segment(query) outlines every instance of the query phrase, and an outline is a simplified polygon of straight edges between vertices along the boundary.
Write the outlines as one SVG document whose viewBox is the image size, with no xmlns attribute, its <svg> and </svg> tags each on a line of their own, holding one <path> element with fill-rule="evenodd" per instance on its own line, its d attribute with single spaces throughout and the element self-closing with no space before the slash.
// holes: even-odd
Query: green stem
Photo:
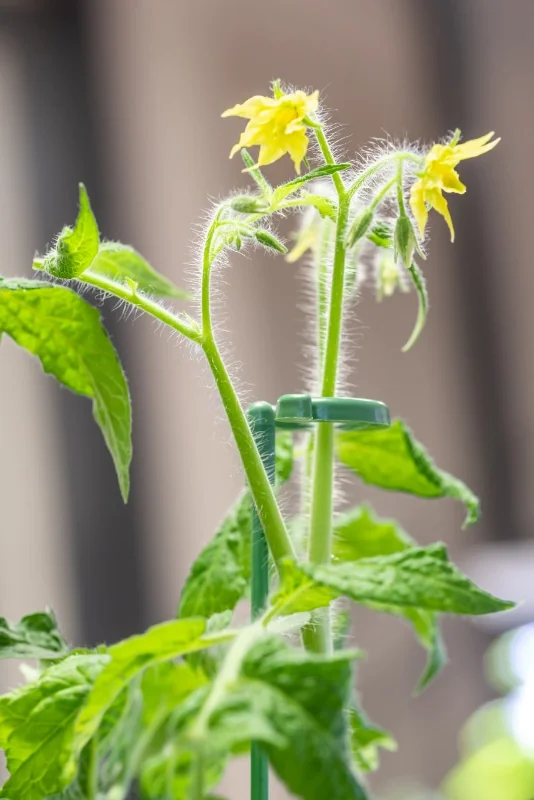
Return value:
<svg viewBox="0 0 534 800">
<path fill-rule="evenodd" d="M 295 553 L 267 473 L 264 467 L 244 412 L 215 340 L 211 321 L 210 280 L 212 263 L 211 246 L 216 225 L 214 222 L 207 236 L 203 259 L 201 299 L 202 319 L 202 337 L 201 344 L 210 367 L 226 413 L 238 449 L 251 493 L 276 566 L 280 568 L 281 561 L 287 557 L 295 557 Z"/>
<path fill-rule="evenodd" d="M 329 315 L 326 339 L 325 354 L 323 367 L 322 390 L 322 397 L 334 397 L 336 388 L 341 339 L 345 270 L 345 258 L 346 254 L 345 243 L 346 228 L 348 220 L 349 204 L 345 194 L 340 200 L 336 228 L 334 259 L 330 296 Z"/>
<path fill-rule="evenodd" d="M 331 556 L 331 536 L 333 508 L 332 503 L 332 490 L 334 474 L 333 466 L 334 458 L 334 426 L 329 423 L 318 423 L 315 440 L 313 472 L 314 482 L 314 489 L 311 501 L 311 521 L 309 547 L 308 553 L 310 562 L 316 564 L 329 563 Z"/>
<path fill-rule="evenodd" d="M 282 560 L 287 557 L 294 557 L 295 553 L 273 491 L 252 436 L 247 420 L 214 339 L 205 338 L 203 347 L 228 418 L 243 465 L 253 499 L 276 565 L 279 567 Z"/>
<path fill-rule="evenodd" d="M 366 180 L 379 170 L 393 161 L 403 162 L 404 161 L 411 161 L 421 166 L 423 162 L 424 158 L 409 151 L 395 151 L 380 158 L 366 169 L 356 178 L 351 186 L 347 190 L 347 194 L 350 200 Z"/>
<path fill-rule="evenodd" d="M 395 176 L 383 186 L 373 199 L 370 205 L 369 204 L 369 209 L 374 212 L 374 211 L 393 187 L 397 184 L 398 178 Z M 402 165 L 401 168 L 402 171 Z"/>
<path fill-rule="evenodd" d="M 323 369 L 327 319 L 326 319 L 328 295 L 327 289 L 328 269 L 328 260 L 331 250 L 331 241 L 333 230 L 332 222 L 324 220 L 321 226 L 321 237 L 319 245 L 316 268 L 317 294 L 317 320 L 318 366 L 319 374 L 322 375 Z"/>
<path fill-rule="evenodd" d="M 314 132 L 320 149 L 326 164 L 335 166 L 336 162 L 329 144 L 322 128 L 323 127 L 314 127 Z M 345 189 L 343 181 L 339 173 L 333 173 L 332 179 L 340 200 L 345 196 Z"/>
<path fill-rule="evenodd" d="M 167 325 L 195 343 L 201 343 L 200 331 L 177 317 L 174 313 L 168 310 L 161 305 L 125 285 L 121 284 L 95 273 L 88 269 L 80 276 L 80 280 L 96 288 L 113 295 L 139 308 L 151 316 Z"/>
<path fill-rule="evenodd" d="M 334 426 L 330 423 L 319 423 L 315 438 L 310 524 L 308 558 L 312 564 L 326 564 L 330 562 L 332 547 L 333 492 L 334 482 Z M 311 651 L 326 653 L 332 652 L 332 640 L 329 607 L 317 611 L 313 614 L 311 622 L 303 631 L 304 645 Z"/>
<path fill-rule="evenodd" d="M 204 789 L 205 785 L 204 776 L 204 761 L 203 748 L 199 747 L 195 754 L 192 772 L 191 793 L 190 791 L 191 800 L 205 800 L 205 793 Z"/>
<path fill-rule="evenodd" d="M 400 216 L 406 216 L 405 204 L 404 200 L 403 187 L 403 163 L 400 159 L 397 166 L 397 174 L 395 180 L 397 187 L 397 199 L 399 212 Z"/>
<path fill-rule="evenodd" d="M 319 423 L 315 439 L 308 557 L 310 562 L 316 564 L 328 563 L 331 559 L 334 480 L 334 426 L 330 423 Z M 336 226 L 334 258 L 330 291 L 329 313 L 322 362 L 322 382 L 321 393 L 323 397 L 335 397 L 341 342 L 346 251 L 345 238 L 349 212 L 350 201 L 339 174 L 334 174 L 332 178 L 339 198 Z M 303 640 L 309 650 L 320 652 L 330 652 L 332 648 L 329 608 L 315 613 L 310 624 L 303 632 Z M 335 164 L 333 155 L 322 129 L 316 129 L 315 133 L 326 164 Z"/>
<path fill-rule="evenodd" d="M 96 800 L 98 791 L 98 737 L 95 735 L 87 746 L 89 750 L 87 768 L 87 785 L 86 783 L 87 800 Z"/>
</svg>

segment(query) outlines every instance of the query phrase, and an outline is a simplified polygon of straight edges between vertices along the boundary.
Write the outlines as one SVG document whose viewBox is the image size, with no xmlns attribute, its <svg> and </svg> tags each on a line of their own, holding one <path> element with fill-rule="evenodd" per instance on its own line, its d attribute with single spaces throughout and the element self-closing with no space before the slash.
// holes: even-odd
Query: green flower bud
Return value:
<svg viewBox="0 0 534 800">
<path fill-rule="evenodd" d="M 394 233 L 394 252 L 395 258 L 400 257 L 404 266 L 408 269 L 412 262 L 413 255 L 416 244 L 416 239 L 411 220 L 405 215 L 401 215 L 397 220 Z"/>
<path fill-rule="evenodd" d="M 361 239 L 367 232 L 371 224 L 373 217 L 373 211 L 370 209 L 366 209 L 358 214 L 353 221 L 346 238 L 346 244 L 347 248 L 353 247 L 359 239 Z"/>
<path fill-rule="evenodd" d="M 287 247 L 273 235 L 270 231 L 263 229 L 256 229 L 255 236 L 258 242 L 264 246 L 275 250 L 285 255 L 288 251 Z"/>
<path fill-rule="evenodd" d="M 393 241 L 393 232 L 390 226 L 385 223 L 379 223 L 370 230 L 366 237 L 378 247 L 385 248 L 391 248 Z"/>
<path fill-rule="evenodd" d="M 262 213 L 268 210 L 268 205 L 259 198 L 249 195 L 244 195 L 233 198 L 230 205 L 233 210 L 239 213 L 247 214 Z"/>
</svg>

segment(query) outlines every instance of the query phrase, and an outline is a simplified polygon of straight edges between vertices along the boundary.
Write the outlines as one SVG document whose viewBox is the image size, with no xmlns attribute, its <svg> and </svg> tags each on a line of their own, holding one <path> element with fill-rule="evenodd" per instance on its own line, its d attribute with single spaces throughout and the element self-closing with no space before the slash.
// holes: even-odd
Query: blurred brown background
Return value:
<svg viewBox="0 0 534 800">
<path fill-rule="evenodd" d="M 383 400 L 408 421 L 442 467 L 465 479 L 482 497 L 485 516 L 475 531 L 461 532 L 462 510 L 449 501 L 419 501 L 350 488 L 354 499 L 369 495 L 382 515 L 394 514 L 421 543 L 444 539 L 455 557 L 482 573 L 486 586 L 525 597 L 518 569 L 528 583 L 534 510 L 533 318 L 531 303 L 534 281 L 531 259 L 534 4 L 529 0 L 277 0 L 251 3 L 244 0 L 69 0 L 60 2 L 0 2 L 0 273 L 29 275 L 32 256 L 75 216 L 78 180 L 86 182 L 104 235 L 134 244 L 157 268 L 181 284 L 192 262 L 191 230 L 208 201 L 245 182 L 238 163 L 227 159 L 241 124 L 219 119 L 222 110 L 256 93 L 267 93 L 272 78 L 319 89 L 343 129 L 348 156 L 374 136 L 432 140 L 459 126 L 467 139 L 494 129 L 504 140 L 490 156 L 461 166 L 468 193 L 451 201 L 458 242 L 451 247 L 443 221 L 432 219 L 433 240 L 425 267 L 432 305 L 426 333 L 409 355 L 399 353 L 415 315 L 415 296 L 397 296 L 379 305 L 365 294 L 350 320 L 355 343 L 351 393 Z M 191 560 L 208 539 L 243 480 L 223 416 L 204 365 L 146 320 L 120 320 L 106 304 L 104 314 L 127 367 L 134 400 L 133 501 L 123 508 L 110 461 L 91 417 L 90 404 L 61 391 L 26 354 L 3 340 L 0 350 L 0 614 L 13 618 L 52 605 L 72 642 L 112 641 L 172 615 Z M 400 738 L 400 752 L 386 756 L 374 786 L 381 790 L 408 775 L 435 786 L 457 758 L 457 729 L 488 692 L 481 674 L 481 656 L 493 633 L 458 620 L 445 623 L 452 664 L 420 699 L 410 697 L 424 660 L 409 631 L 396 620 L 358 615 L 355 639 L 371 651 L 358 679 L 368 713 Z M 304 386 L 298 366 L 303 342 L 299 271 L 282 260 L 235 257 L 223 288 L 231 351 L 248 399 L 271 399 Z M 233 800 L 248 797 L 243 766 L 234 769 L 224 785 Z M 13 667 L 0 666 L 0 689 L 18 679 Z M 506 558 L 506 573 L 493 569 L 492 546 Z M 288 161 L 271 168 L 271 176 L 288 177 Z"/>
</svg>

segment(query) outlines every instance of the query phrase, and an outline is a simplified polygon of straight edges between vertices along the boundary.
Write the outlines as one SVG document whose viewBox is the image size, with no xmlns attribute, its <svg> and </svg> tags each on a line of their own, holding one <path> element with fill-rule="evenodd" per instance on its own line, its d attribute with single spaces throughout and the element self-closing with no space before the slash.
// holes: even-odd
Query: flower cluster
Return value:
<svg viewBox="0 0 534 800">
<path fill-rule="evenodd" d="M 292 264 L 309 251 L 318 276 L 331 275 L 334 248 L 339 246 L 340 209 L 344 204 L 345 296 L 350 297 L 358 288 L 372 283 L 378 300 L 392 295 L 395 290 L 406 291 L 412 286 L 416 289 L 419 301 L 418 321 L 408 345 L 412 345 L 423 326 L 428 306 L 424 277 L 413 256 L 417 253 L 424 258 L 422 250 L 430 210 L 434 208 L 445 220 L 454 241 L 454 228 L 445 194 L 466 192 L 456 169 L 461 161 L 479 156 L 493 149 L 499 141 L 492 132 L 461 144 L 459 129 L 446 141 L 435 144 L 426 152 L 412 146 L 388 146 L 371 156 L 359 172 L 345 173 L 348 164 L 337 165 L 325 137 L 318 114 L 319 94 L 296 90 L 284 94 L 278 82 L 273 82 L 273 97 L 255 96 L 224 112 L 223 116 L 240 116 L 249 120 L 245 130 L 231 152 L 231 157 L 241 149 L 247 170 L 257 182 L 260 192 L 256 197 L 237 198 L 233 202 L 233 210 L 250 215 L 245 223 L 294 207 L 300 207 L 302 215 L 300 228 L 293 247 L 285 258 Z M 314 133 L 325 162 L 322 166 L 272 190 L 258 169 L 289 154 L 299 175 L 309 147 L 308 129 Z M 256 164 L 244 148 L 255 145 L 260 147 Z"/>
</svg>

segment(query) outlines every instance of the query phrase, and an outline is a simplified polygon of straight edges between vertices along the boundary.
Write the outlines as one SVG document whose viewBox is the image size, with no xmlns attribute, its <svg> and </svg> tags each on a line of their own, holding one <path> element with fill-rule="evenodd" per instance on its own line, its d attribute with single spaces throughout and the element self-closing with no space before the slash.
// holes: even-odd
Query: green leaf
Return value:
<svg viewBox="0 0 534 800">
<path fill-rule="evenodd" d="M 143 675 L 142 686 L 144 698 L 144 725 L 146 731 L 157 726 L 159 731 L 152 747 L 140 770 L 140 785 L 142 798 L 158 800 L 163 797 L 184 800 L 190 797 L 192 754 L 190 749 L 184 747 L 178 736 L 173 717 L 187 698 L 198 690 L 207 688 L 207 678 L 201 671 L 192 667 L 189 658 L 187 664 L 165 663 L 149 670 Z M 225 765 L 225 759 L 218 758 L 206 765 L 205 780 L 205 791 L 216 786 L 220 779 Z"/>
<path fill-rule="evenodd" d="M 57 627 L 56 619 L 51 612 L 43 612 L 24 616 L 19 623 L 10 624 L 5 618 L 0 617 L 0 658 L 33 659 L 43 660 L 60 658 L 68 653 L 68 647 Z"/>
<path fill-rule="evenodd" d="M 76 718 L 88 695 L 95 679 L 109 658 L 102 654 L 72 655 L 44 671 L 36 682 L 30 683 L 0 699 L 0 746 L 5 752 L 10 777 L 1 789 L 0 796 L 15 800 L 38 800 L 62 792 L 75 778 L 78 767 L 73 753 L 74 727 Z"/>
<path fill-rule="evenodd" d="M 337 207 L 331 200 L 321 195 L 313 194 L 302 192 L 299 196 L 298 200 L 302 202 L 302 207 L 311 206 L 317 210 L 321 217 L 330 219 L 335 222 L 337 217 Z"/>
<path fill-rule="evenodd" d="M 84 185 L 79 183 L 79 211 L 74 228 L 66 226 L 59 235 L 54 248 L 45 255 L 42 268 L 56 277 L 64 279 L 71 279 L 80 275 L 90 266 L 98 252 L 100 240 L 98 226 L 92 211 L 89 199 Z"/>
<path fill-rule="evenodd" d="M 385 489 L 409 493 L 421 497 L 432 498 L 449 497 L 460 501 L 467 507 L 467 515 L 464 526 L 475 522 L 479 519 L 479 500 L 464 483 L 448 473 L 438 469 L 424 448 L 414 437 L 407 425 L 398 418 L 388 427 L 339 432 L 337 439 L 337 453 L 341 462 L 356 473 L 366 483 Z"/>
<path fill-rule="evenodd" d="M 93 399 L 93 416 L 101 430 L 115 465 L 123 498 L 126 502 L 129 490 L 129 468 L 132 454 L 131 435 L 131 415 L 129 391 L 116 351 L 102 325 L 99 312 L 69 288 L 36 281 L 15 279 L 0 281 L 0 333 L 6 333 L 19 345 L 38 357 L 45 372 L 53 375 L 64 385 L 76 393 Z"/>
<path fill-rule="evenodd" d="M 430 611 L 467 615 L 481 615 L 510 609 L 515 605 L 511 602 L 500 600 L 476 586 L 450 562 L 444 545 L 438 544 L 427 547 L 417 547 L 387 556 L 366 558 L 353 562 L 328 565 L 314 565 L 286 560 L 283 566 L 283 581 L 273 601 L 280 614 L 288 614 L 312 610 L 327 605 L 335 598 L 344 595 L 358 603 L 372 607 L 376 604 L 403 608 L 408 607 Z"/>
<path fill-rule="evenodd" d="M 401 552 L 416 546 L 415 542 L 394 520 L 379 519 L 368 505 L 362 505 L 335 519 L 333 551 L 334 558 L 341 562 L 352 562 L 360 559 Z M 412 608 L 399 608 L 395 606 L 376 605 L 376 610 L 401 616 L 411 624 L 419 641 L 428 653 L 428 662 L 417 688 L 418 692 L 422 691 L 446 663 L 446 654 L 439 630 L 438 616 L 433 612 Z"/>
<path fill-rule="evenodd" d="M 414 546 L 415 542 L 394 520 L 378 518 L 370 506 L 363 504 L 334 519 L 333 558 L 338 561 L 347 562 L 382 555 L 388 555 L 406 550 Z"/>
<path fill-rule="evenodd" d="M 105 714 L 122 691 L 131 681 L 150 667 L 186 654 L 196 652 L 232 638 L 233 633 L 205 636 L 206 622 L 202 619 L 183 619 L 156 625 L 143 634 L 131 637 L 108 648 L 110 661 L 97 679 L 78 718 L 76 725 L 77 750 L 80 751 L 96 732 Z"/>
<path fill-rule="evenodd" d="M 260 742 L 269 758 L 269 762 L 291 793 L 306 800 L 364 800 L 367 796 L 351 768 L 345 707 L 349 700 L 352 678 L 350 662 L 361 654 L 354 651 L 339 652 L 331 656 L 314 655 L 290 647 L 277 637 L 256 631 L 256 641 L 251 636 L 251 629 L 237 639 L 228 654 L 219 676 L 206 698 L 199 696 L 198 714 L 190 720 L 188 730 L 192 742 L 209 749 L 210 753 L 243 752 L 252 740 Z"/>
<path fill-rule="evenodd" d="M 188 800 L 191 796 L 191 779 L 194 756 L 191 750 L 184 749 L 179 747 L 171 736 L 162 749 L 147 760 L 142 769 L 140 779 L 141 797 L 145 800 Z M 204 789 L 208 790 L 216 786 L 222 777 L 226 763 L 224 759 L 209 759 L 204 765 Z M 214 795 L 205 795 L 206 800 L 218 800 Z"/>
<path fill-rule="evenodd" d="M 223 521 L 215 536 L 202 551 L 193 565 L 183 588 L 178 614 L 179 617 L 201 616 L 207 618 L 219 613 L 234 609 L 238 602 L 247 594 L 250 578 L 250 547 L 252 518 L 250 494 L 246 490 L 241 495 Z M 288 430 L 276 434 L 276 458 L 275 467 L 277 484 L 281 484 L 289 480 L 293 467 L 293 437 Z"/>
<path fill-rule="evenodd" d="M 169 720 L 187 696 L 206 684 L 207 679 L 201 672 L 184 663 L 165 662 L 148 669 L 140 676 L 134 679 L 105 715 L 97 734 L 84 749 L 81 757 L 92 743 L 97 743 L 96 753 L 98 782 L 98 795 L 117 800 L 126 800 L 135 779 L 139 778 L 145 765 L 154 753 L 167 753 L 170 743 L 169 738 Z"/>
<path fill-rule="evenodd" d="M 330 176 L 350 168 L 352 164 L 347 164 L 327 165 L 322 166 L 277 187 L 274 191 L 272 201 L 273 206 L 277 205 L 291 194 L 299 189 L 309 181 Z"/>
<path fill-rule="evenodd" d="M 188 298 L 189 293 L 177 287 L 168 279 L 159 273 L 132 247 L 116 242 L 108 241 L 100 245 L 98 252 L 91 265 L 91 272 L 108 278 L 122 284 L 127 280 L 133 281 L 140 290 L 161 297 Z"/>
<path fill-rule="evenodd" d="M 409 271 L 418 296 L 418 314 L 414 328 L 407 342 L 402 348 L 402 352 L 407 352 L 417 340 L 423 329 L 425 324 L 428 311 L 428 295 L 425 278 L 421 270 L 414 261 L 409 268 Z"/>
<path fill-rule="evenodd" d="M 361 710 L 351 706 L 349 710 L 350 738 L 351 748 L 354 759 L 358 769 L 364 772 L 375 771 L 378 767 L 378 747 L 394 752 L 397 748 L 397 742 L 387 731 L 370 723 Z"/>
<path fill-rule="evenodd" d="M 447 663 L 447 652 L 442 637 L 437 614 L 417 609 L 405 608 L 402 615 L 412 623 L 414 630 L 419 641 L 429 654 L 426 666 L 418 682 L 415 693 L 420 694 L 439 673 Z"/>
<path fill-rule="evenodd" d="M 238 602 L 246 594 L 250 575 L 251 502 L 249 492 L 245 491 L 226 517 L 214 537 L 197 558 L 192 567 L 183 589 L 178 613 L 179 617 L 201 616 L 207 618 L 227 610 L 233 610 Z"/>
<path fill-rule="evenodd" d="M 62 791 L 49 796 L 46 800 L 87 800 L 91 797 L 91 793 L 95 777 L 95 769 L 99 765 L 95 764 L 97 744 L 94 739 L 84 748 L 79 761 L 76 778 Z"/>
<path fill-rule="evenodd" d="M 83 750 L 82 754 L 93 745 L 94 749 L 93 757 L 95 761 L 95 777 L 98 796 L 102 795 L 115 800 L 123 800 L 127 795 L 132 785 L 138 766 L 137 762 L 143 758 L 145 748 L 150 745 L 151 735 L 142 727 L 143 707 L 143 694 L 138 682 L 134 682 L 120 697 L 120 702 L 116 703 L 106 716 L 97 736 L 93 737 Z"/>
</svg>

